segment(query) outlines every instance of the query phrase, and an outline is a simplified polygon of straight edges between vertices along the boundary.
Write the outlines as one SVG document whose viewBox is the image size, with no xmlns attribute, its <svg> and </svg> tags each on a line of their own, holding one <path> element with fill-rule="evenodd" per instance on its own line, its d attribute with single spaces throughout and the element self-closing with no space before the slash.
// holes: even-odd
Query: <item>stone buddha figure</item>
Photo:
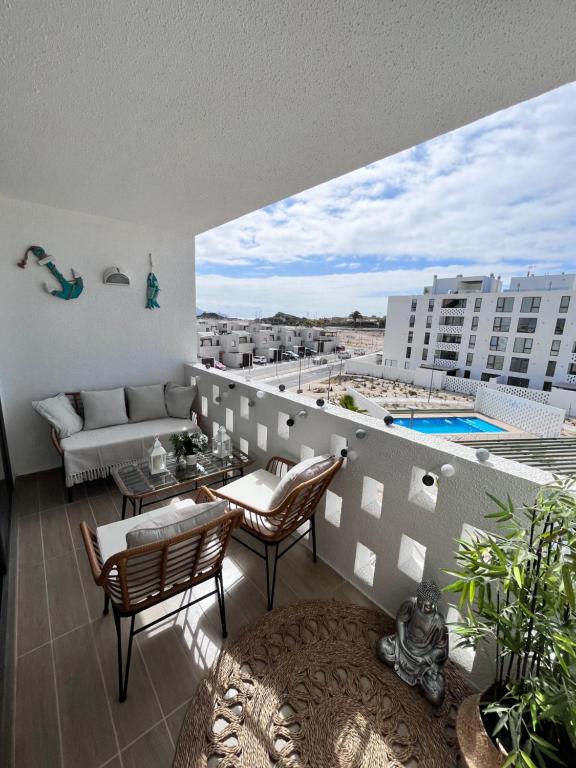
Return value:
<svg viewBox="0 0 576 768">
<path fill-rule="evenodd" d="M 377 643 L 376 650 L 378 658 L 385 663 L 393 667 L 398 676 L 410 686 L 419 686 L 428 700 L 435 706 L 441 705 L 444 697 L 445 687 L 444 675 L 441 668 L 448 656 L 448 634 L 444 618 L 437 609 L 441 594 L 436 584 L 430 581 L 423 581 L 418 587 L 416 596 L 407 600 L 401 605 L 396 618 L 396 634 L 382 637 Z"/>
</svg>

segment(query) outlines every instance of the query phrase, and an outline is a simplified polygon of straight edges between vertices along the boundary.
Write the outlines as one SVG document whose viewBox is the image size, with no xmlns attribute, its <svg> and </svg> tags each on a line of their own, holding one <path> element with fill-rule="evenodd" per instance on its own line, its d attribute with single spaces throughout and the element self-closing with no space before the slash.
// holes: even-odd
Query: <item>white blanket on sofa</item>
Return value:
<svg viewBox="0 0 576 768">
<path fill-rule="evenodd" d="M 167 451 L 173 450 L 169 441 L 170 434 L 179 431 L 199 431 L 197 425 L 190 420 L 169 418 L 124 424 L 92 430 L 83 430 L 59 441 L 64 451 L 64 464 L 67 487 L 109 475 L 111 469 L 133 461 L 147 458 L 148 452 L 152 445 L 154 436 L 158 435 Z"/>
</svg>

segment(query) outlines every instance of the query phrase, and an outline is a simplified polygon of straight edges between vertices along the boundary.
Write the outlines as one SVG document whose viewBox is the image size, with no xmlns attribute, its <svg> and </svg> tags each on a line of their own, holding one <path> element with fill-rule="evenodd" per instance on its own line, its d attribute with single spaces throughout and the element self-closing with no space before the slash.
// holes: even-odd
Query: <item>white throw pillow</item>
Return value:
<svg viewBox="0 0 576 768">
<path fill-rule="evenodd" d="M 39 401 L 33 401 L 32 406 L 34 410 L 46 419 L 56 430 L 60 438 L 64 438 L 69 437 L 83 429 L 83 421 L 72 405 L 69 399 L 65 394 L 61 393 L 56 396 Z"/>
<path fill-rule="evenodd" d="M 173 383 L 167 383 L 165 390 L 165 395 L 167 411 L 170 417 L 184 419 L 190 419 L 192 406 L 197 394 L 197 386 L 184 386 Z"/>
<path fill-rule="evenodd" d="M 175 537 L 180 534 L 203 525 L 221 516 L 225 511 L 227 503 L 225 500 L 196 504 L 191 500 L 179 501 L 159 510 L 157 514 L 151 515 L 144 521 L 134 526 L 126 535 L 127 548 L 131 548 Z"/>
<path fill-rule="evenodd" d="M 284 475 L 272 494 L 268 505 L 268 509 L 272 509 L 276 507 L 299 485 L 318 476 L 333 466 L 337 460 L 335 456 L 327 455 L 321 455 L 321 456 L 309 458 L 300 462 L 293 467 Z"/>
<path fill-rule="evenodd" d="M 164 397 L 164 386 L 161 384 L 149 385 L 129 387 L 125 388 L 128 404 L 128 409 L 129 417 L 131 422 L 136 422 L 166 418 L 167 414 L 166 405 Z"/>
<path fill-rule="evenodd" d="M 81 392 L 84 410 L 84 429 L 88 430 L 128 423 L 128 418 L 126 408 L 124 388 L 115 388 L 117 389 L 85 391 Z"/>
</svg>

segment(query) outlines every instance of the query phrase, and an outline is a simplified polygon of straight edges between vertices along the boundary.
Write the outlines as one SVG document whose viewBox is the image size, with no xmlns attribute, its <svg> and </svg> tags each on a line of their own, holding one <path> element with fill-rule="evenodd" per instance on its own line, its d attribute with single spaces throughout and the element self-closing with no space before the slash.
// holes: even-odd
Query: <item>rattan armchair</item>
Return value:
<svg viewBox="0 0 576 768">
<path fill-rule="evenodd" d="M 268 611 L 273 608 L 277 566 L 278 560 L 302 538 L 310 533 L 312 541 L 312 551 L 313 561 L 317 562 L 317 552 L 315 518 L 315 512 L 318 504 L 331 481 L 342 465 L 344 459 L 338 458 L 331 467 L 316 477 L 298 485 L 287 495 L 277 507 L 266 510 L 244 503 L 240 504 L 232 496 L 233 485 L 216 489 L 204 489 L 212 499 L 227 499 L 231 509 L 241 510 L 243 516 L 241 529 L 264 545 L 264 552 L 256 550 L 243 540 L 232 537 L 265 561 L 266 569 L 267 603 Z M 274 455 L 267 463 L 266 471 L 280 477 L 297 463 L 289 459 Z M 280 552 L 280 545 L 307 521 L 311 521 L 309 527 Z M 271 551 L 274 562 L 270 563 L 269 551 Z"/>
<path fill-rule="evenodd" d="M 232 530 L 240 524 L 242 516 L 240 510 L 226 509 L 218 518 L 172 538 L 118 552 L 103 562 L 96 533 L 83 521 L 80 526 L 94 581 L 105 593 L 104 614 L 108 613 L 111 602 L 117 635 L 119 701 L 126 700 L 133 636 L 209 596 L 216 594 L 219 606 L 223 638 L 227 636 L 222 569 L 222 565 Z M 149 608 L 212 578 L 215 580 L 215 589 L 207 594 L 188 603 L 143 626 L 134 629 L 136 615 Z M 123 674 L 121 618 L 130 618 L 130 630 L 125 669 Z M 197 501 L 212 501 L 205 488 L 201 488 Z"/>
</svg>

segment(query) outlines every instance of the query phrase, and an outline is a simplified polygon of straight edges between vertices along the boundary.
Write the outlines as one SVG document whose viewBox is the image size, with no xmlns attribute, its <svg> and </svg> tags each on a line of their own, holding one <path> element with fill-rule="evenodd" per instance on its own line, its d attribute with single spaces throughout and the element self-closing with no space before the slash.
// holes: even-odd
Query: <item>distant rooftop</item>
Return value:
<svg viewBox="0 0 576 768">
<path fill-rule="evenodd" d="M 494 274 L 470 276 L 456 275 L 455 277 L 439 278 L 435 275 L 432 286 L 424 287 L 424 294 L 433 295 L 446 294 L 518 292 L 558 290 L 571 292 L 576 290 L 576 274 L 536 275 L 530 273 L 524 277 L 512 277 L 508 287 L 504 289 L 500 276 L 495 278 Z"/>
</svg>

